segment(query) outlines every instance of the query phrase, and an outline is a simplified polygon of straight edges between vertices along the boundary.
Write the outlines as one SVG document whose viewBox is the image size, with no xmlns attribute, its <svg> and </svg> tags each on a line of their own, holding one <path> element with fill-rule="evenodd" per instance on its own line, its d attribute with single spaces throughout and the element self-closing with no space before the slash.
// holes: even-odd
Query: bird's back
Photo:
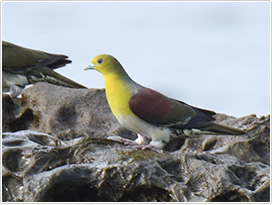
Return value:
<svg viewBox="0 0 272 205">
<path fill-rule="evenodd" d="M 44 66 L 46 66 L 52 69 L 58 68 L 66 65 L 67 64 L 72 62 L 68 58 L 68 56 L 64 55 L 54 54 L 50 54 L 45 52 L 32 49 L 25 48 L 8 42 L 2 41 L 2 66 L 3 70 L 10 72 L 19 73 L 25 72 Z"/>
</svg>

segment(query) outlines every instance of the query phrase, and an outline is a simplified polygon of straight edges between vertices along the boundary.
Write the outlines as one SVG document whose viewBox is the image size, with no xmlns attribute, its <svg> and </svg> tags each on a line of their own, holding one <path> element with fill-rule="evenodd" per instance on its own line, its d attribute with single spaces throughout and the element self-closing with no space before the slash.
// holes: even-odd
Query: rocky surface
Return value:
<svg viewBox="0 0 272 205">
<path fill-rule="evenodd" d="M 24 90 L 20 99 L 11 99 L 6 95 L 2 95 L 2 129 L 3 133 L 2 142 L 2 202 L 64 202 L 85 201 L 108 202 L 153 202 L 157 201 L 170 202 L 186 202 L 219 201 L 230 202 L 251 201 L 266 202 L 270 201 L 270 116 L 258 118 L 254 115 L 238 118 L 218 114 L 216 120 L 220 123 L 247 130 L 247 134 L 242 136 L 204 136 L 193 138 L 180 138 L 167 145 L 165 151 L 145 150 L 139 150 L 115 141 L 107 139 L 109 135 L 120 135 L 131 139 L 135 139 L 135 134 L 121 128 L 111 113 L 105 98 L 104 90 L 88 89 L 73 89 L 60 87 L 44 83 L 38 83 L 31 87 Z"/>
</svg>

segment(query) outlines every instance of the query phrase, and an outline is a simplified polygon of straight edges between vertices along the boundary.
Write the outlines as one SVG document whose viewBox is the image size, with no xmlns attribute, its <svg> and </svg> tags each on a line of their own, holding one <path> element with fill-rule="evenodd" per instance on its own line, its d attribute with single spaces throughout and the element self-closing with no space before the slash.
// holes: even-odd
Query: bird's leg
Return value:
<svg viewBox="0 0 272 205">
<path fill-rule="evenodd" d="M 138 145 L 138 143 L 132 140 L 130 140 L 126 138 L 121 138 L 121 139 L 125 145 Z"/>
<path fill-rule="evenodd" d="M 119 136 L 111 136 L 107 138 L 113 140 L 117 141 L 122 142 L 126 145 L 130 145 L 144 150 L 145 149 L 151 148 L 154 146 L 151 144 L 149 144 L 149 140 L 145 137 L 139 134 L 138 135 L 137 133 L 138 137 L 135 141 L 127 139 L 128 138 L 123 138 Z"/>
<path fill-rule="evenodd" d="M 148 145 L 149 141 L 150 140 L 146 140 L 148 139 L 139 134 L 137 134 L 138 138 L 134 141 L 124 138 L 123 139 L 125 145 L 133 145 L 138 147 L 139 145 L 139 147 L 142 146 Z"/>
<path fill-rule="evenodd" d="M 142 150 L 149 149 L 153 148 L 153 145 L 149 144 L 145 145 L 140 145 L 136 147 L 138 147 L 142 149 Z"/>
<path fill-rule="evenodd" d="M 138 135 L 137 133 L 138 137 L 135 141 L 126 142 L 123 144 L 127 144 L 132 145 L 135 147 L 143 150 L 153 148 L 153 146 L 150 142 L 149 144 L 150 140 L 149 139 L 139 134 Z"/>
<path fill-rule="evenodd" d="M 106 138 L 108 139 L 124 143 L 125 144 L 134 145 L 138 145 L 138 143 L 132 140 L 129 140 L 129 139 L 118 136 L 110 136 Z"/>
<path fill-rule="evenodd" d="M 149 149 L 158 150 L 162 150 L 165 145 L 165 143 L 160 140 L 156 140 L 156 141 L 151 140 L 150 144 L 149 142 L 150 141 L 146 138 L 140 135 L 141 136 L 140 139 L 143 140 L 145 140 L 143 141 L 147 144 L 140 144 L 134 145 L 138 148 L 141 148 L 142 150 Z M 139 139 L 139 137 L 135 140 L 135 141 Z M 142 139 L 143 138 L 144 138 L 146 139 Z"/>
<path fill-rule="evenodd" d="M 150 141 L 145 137 L 139 134 L 137 134 L 138 138 L 133 142 L 135 142 L 139 145 L 148 145 Z"/>
</svg>

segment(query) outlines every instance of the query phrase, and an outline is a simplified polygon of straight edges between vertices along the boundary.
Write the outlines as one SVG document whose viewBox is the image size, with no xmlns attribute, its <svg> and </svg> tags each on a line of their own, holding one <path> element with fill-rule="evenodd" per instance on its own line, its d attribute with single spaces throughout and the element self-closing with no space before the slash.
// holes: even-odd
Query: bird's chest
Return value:
<svg viewBox="0 0 272 205">
<path fill-rule="evenodd" d="M 106 81 L 106 95 L 108 103 L 115 117 L 119 120 L 120 117 L 125 117 L 125 116 L 133 114 L 129 107 L 129 101 L 131 97 L 132 93 L 131 89 L 124 83 L 117 79 L 114 80 Z"/>
</svg>

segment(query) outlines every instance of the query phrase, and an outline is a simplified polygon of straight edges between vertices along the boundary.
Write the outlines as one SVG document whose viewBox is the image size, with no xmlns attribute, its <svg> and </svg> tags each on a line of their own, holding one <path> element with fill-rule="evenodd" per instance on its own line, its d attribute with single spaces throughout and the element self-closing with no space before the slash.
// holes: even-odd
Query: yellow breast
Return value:
<svg viewBox="0 0 272 205">
<path fill-rule="evenodd" d="M 129 101 L 131 97 L 133 94 L 133 90 L 130 88 L 128 83 L 123 79 L 122 79 L 118 76 L 111 74 L 113 75 L 104 76 L 105 79 L 106 95 L 109 105 L 114 115 L 117 119 L 121 117 L 124 117 L 128 115 L 134 115 L 134 113 L 130 110 L 129 105 Z"/>
</svg>

